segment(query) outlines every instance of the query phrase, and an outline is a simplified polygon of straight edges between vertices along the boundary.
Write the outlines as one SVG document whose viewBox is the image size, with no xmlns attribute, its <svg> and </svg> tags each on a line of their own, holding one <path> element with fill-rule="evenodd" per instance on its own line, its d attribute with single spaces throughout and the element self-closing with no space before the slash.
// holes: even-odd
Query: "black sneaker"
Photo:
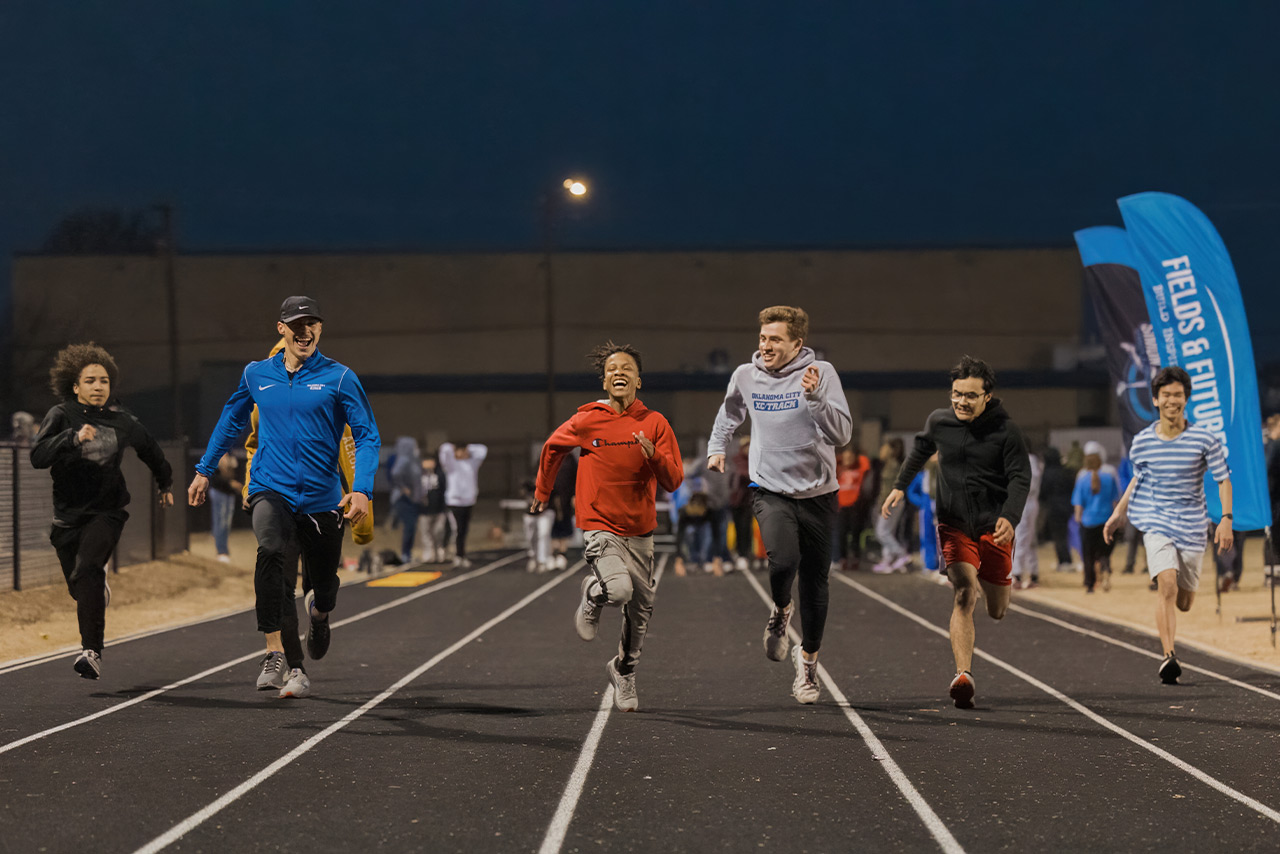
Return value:
<svg viewBox="0 0 1280 854">
<path fill-rule="evenodd" d="M 101 675 L 101 661 L 99 653 L 90 649 L 83 649 L 73 665 L 76 672 L 83 678 L 97 680 Z"/>
<path fill-rule="evenodd" d="M 309 626 L 306 640 L 308 656 L 313 660 L 320 660 L 326 655 L 330 644 L 331 635 L 328 614 L 323 618 L 314 617 L 313 609 L 315 597 L 314 591 L 309 591 L 304 599 L 309 620 Z"/>
<path fill-rule="evenodd" d="M 1165 684 L 1178 684 L 1177 679 L 1182 674 L 1182 669 L 1174 653 L 1170 652 L 1163 660 L 1158 670 L 1161 681 Z"/>
</svg>

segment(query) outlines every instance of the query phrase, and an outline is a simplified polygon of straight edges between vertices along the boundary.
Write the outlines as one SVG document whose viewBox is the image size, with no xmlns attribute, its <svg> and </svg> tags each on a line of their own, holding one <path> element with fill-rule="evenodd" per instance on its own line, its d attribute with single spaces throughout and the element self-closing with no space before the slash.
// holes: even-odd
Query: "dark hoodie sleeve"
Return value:
<svg viewBox="0 0 1280 854">
<path fill-rule="evenodd" d="M 924 465 L 937 450 L 936 442 L 933 436 L 933 432 L 939 416 L 939 411 L 935 411 L 928 417 L 924 429 L 915 436 L 912 448 L 900 469 L 893 488 L 905 492 L 915 477 Z"/>
<path fill-rule="evenodd" d="M 78 458 L 81 454 L 76 437 L 76 431 L 68 427 L 61 404 L 50 409 L 43 420 L 32 447 L 30 460 L 34 468 L 41 469 L 50 467 L 62 456 Z"/>
<path fill-rule="evenodd" d="M 1005 471 L 1008 477 L 1007 496 L 1000 515 L 1008 520 L 1016 528 L 1022 517 L 1024 507 L 1030 491 L 1031 469 L 1025 442 L 1020 430 L 1010 421 L 1006 421 L 1006 436 L 1003 449 Z"/>
</svg>

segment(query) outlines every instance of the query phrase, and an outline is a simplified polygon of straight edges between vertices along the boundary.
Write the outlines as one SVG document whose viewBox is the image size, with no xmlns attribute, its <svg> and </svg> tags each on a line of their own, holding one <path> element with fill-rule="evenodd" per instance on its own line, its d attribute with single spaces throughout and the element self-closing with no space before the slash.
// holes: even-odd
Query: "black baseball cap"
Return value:
<svg viewBox="0 0 1280 854">
<path fill-rule="evenodd" d="M 317 302 L 313 298 L 306 296 L 290 296 L 281 305 L 280 316 L 280 322 L 288 323 L 301 318 L 310 317 L 323 321 L 323 317 Z"/>
</svg>

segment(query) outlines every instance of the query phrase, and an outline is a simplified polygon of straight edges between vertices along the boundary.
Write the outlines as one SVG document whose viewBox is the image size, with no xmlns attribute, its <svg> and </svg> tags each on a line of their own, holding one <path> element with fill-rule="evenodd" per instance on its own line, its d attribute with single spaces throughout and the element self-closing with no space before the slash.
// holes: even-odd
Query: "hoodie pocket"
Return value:
<svg viewBox="0 0 1280 854">
<path fill-rule="evenodd" d="M 770 448 L 762 450 L 761 468 L 765 474 L 778 481 L 778 485 L 786 487 L 790 491 L 801 492 L 818 487 L 822 483 L 823 475 L 822 462 L 815 443 L 811 442 L 805 445 L 783 448 Z"/>
</svg>

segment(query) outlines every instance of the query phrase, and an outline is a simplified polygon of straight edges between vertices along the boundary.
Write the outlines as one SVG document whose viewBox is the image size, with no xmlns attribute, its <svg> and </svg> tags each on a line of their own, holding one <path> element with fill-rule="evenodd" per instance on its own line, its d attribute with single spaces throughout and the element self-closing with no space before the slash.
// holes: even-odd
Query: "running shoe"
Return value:
<svg viewBox="0 0 1280 854">
<path fill-rule="evenodd" d="M 308 656 L 313 660 L 320 660 L 325 656 L 329 647 L 331 637 L 328 614 L 321 618 L 316 618 L 314 610 L 315 595 L 314 591 L 308 591 L 304 599 L 309 619 L 309 626 L 306 639 Z"/>
<path fill-rule="evenodd" d="M 597 636 L 598 624 L 602 606 L 594 601 L 588 594 L 589 587 L 595 580 L 594 574 L 588 573 L 581 585 L 582 598 L 574 616 L 575 627 L 580 638 L 585 641 L 591 641 Z"/>
<path fill-rule="evenodd" d="M 976 690 L 975 682 L 972 675 L 968 670 L 956 675 L 950 685 L 949 693 L 956 707 L 962 709 L 973 709 Z"/>
<path fill-rule="evenodd" d="M 289 671 L 283 686 L 279 691 L 278 698 L 302 698 L 308 696 L 310 692 L 310 682 L 305 672 L 300 668 L 293 668 Z"/>
<path fill-rule="evenodd" d="M 614 705 L 620 711 L 625 712 L 636 711 L 638 707 L 638 697 L 635 682 L 635 673 L 623 674 L 617 670 L 617 657 L 607 662 L 606 669 L 614 689 Z"/>
<path fill-rule="evenodd" d="M 735 570 L 744 572 L 749 571 L 750 565 L 746 557 L 738 556 L 735 560 L 735 564 L 734 566 Z"/>
<path fill-rule="evenodd" d="M 76 672 L 83 678 L 97 680 L 101 675 L 101 660 L 99 652 L 89 649 L 82 649 L 81 653 L 75 660 L 73 666 Z"/>
<path fill-rule="evenodd" d="M 793 608 L 789 605 L 785 608 L 779 608 L 775 606 L 767 622 L 763 637 L 764 650 L 768 658 L 775 661 L 784 661 L 788 652 L 789 642 L 787 631 Z"/>
<path fill-rule="evenodd" d="M 821 692 L 817 674 L 817 661 L 810 662 L 804 659 L 803 650 L 799 644 L 793 648 L 792 657 L 796 673 L 796 677 L 793 683 L 793 696 L 802 704 L 811 704 L 817 701 Z"/>
<path fill-rule="evenodd" d="M 1163 660 L 1158 670 L 1159 677 L 1163 683 L 1171 685 L 1178 684 L 1178 677 L 1182 674 L 1182 669 L 1174 653 L 1170 652 Z"/>
<path fill-rule="evenodd" d="M 288 670 L 284 653 L 272 651 L 267 653 L 261 663 L 260 672 L 257 678 L 256 687 L 259 691 L 282 688 L 286 682 Z"/>
</svg>

